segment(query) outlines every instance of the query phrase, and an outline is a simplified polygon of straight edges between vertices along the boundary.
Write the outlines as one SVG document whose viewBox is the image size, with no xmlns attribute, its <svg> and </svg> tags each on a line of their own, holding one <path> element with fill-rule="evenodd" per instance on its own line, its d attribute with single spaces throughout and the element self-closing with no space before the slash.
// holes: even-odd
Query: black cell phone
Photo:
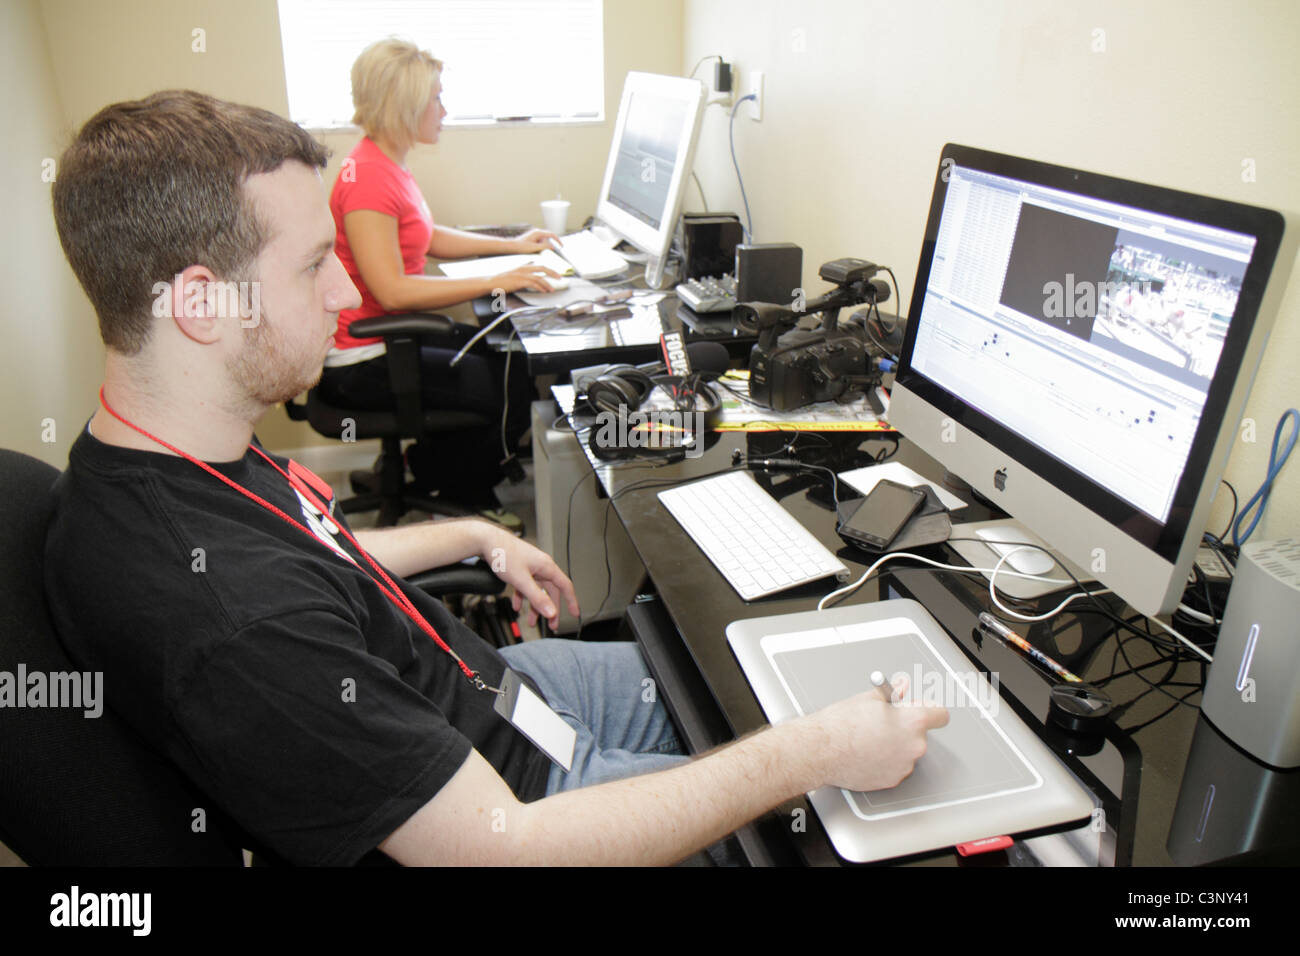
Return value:
<svg viewBox="0 0 1300 956">
<path fill-rule="evenodd" d="M 882 478 L 855 509 L 845 515 L 836 531 L 847 541 L 877 551 L 884 550 L 893 540 L 925 501 L 925 491 Z"/>
</svg>

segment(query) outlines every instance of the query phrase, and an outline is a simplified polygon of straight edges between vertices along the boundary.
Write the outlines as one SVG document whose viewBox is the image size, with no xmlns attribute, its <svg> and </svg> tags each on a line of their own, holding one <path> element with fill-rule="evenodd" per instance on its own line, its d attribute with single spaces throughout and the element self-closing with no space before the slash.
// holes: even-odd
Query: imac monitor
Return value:
<svg viewBox="0 0 1300 956">
<path fill-rule="evenodd" d="M 698 80 L 635 72 L 631 72 L 626 79 L 595 216 L 648 256 L 646 282 L 657 289 L 663 279 L 663 269 L 680 214 L 682 199 L 692 168 L 705 99 L 705 88 Z"/>
<path fill-rule="evenodd" d="M 1170 613 L 1181 597 L 1296 250 L 1294 231 L 1284 239 L 1284 219 L 1273 211 L 950 144 L 941 154 L 889 415 L 891 424 L 1067 559 L 1146 615 Z"/>
</svg>

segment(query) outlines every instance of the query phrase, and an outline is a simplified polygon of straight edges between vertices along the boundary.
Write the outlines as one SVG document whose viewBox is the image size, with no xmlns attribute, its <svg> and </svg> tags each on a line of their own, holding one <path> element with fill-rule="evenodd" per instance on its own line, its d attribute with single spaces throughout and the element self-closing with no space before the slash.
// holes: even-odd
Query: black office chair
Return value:
<svg viewBox="0 0 1300 956">
<path fill-rule="evenodd" d="M 417 508 L 433 515 L 464 516 L 475 512 L 456 503 L 426 494 L 407 481 L 402 446 L 403 439 L 416 439 L 433 434 L 487 426 L 490 419 L 476 413 L 422 408 L 420 398 L 420 347 L 422 340 L 430 344 L 450 345 L 457 325 L 450 317 L 434 314 L 402 314 L 371 317 L 351 323 L 348 331 L 356 338 L 384 337 L 386 343 L 393 409 L 380 411 L 349 409 L 332 405 L 321 396 L 319 387 L 310 390 L 305 404 L 286 402 L 286 410 L 292 420 L 307 421 L 318 434 L 337 439 L 344 437 L 348 424 L 355 439 L 381 438 L 382 451 L 375 475 L 353 474 L 352 479 L 354 497 L 339 502 L 345 514 L 379 509 L 378 526 L 394 526 L 404 513 Z"/>
<path fill-rule="evenodd" d="M 12 708 L 0 714 L 0 840 L 29 865 L 55 866 L 218 865 L 242 866 L 244 847 L 263 859 L 270 856 L 110 711 L 89 719 L 80 708 Z M 28 672 L 77 672 L 56 636 L 46 605 L 43 570 L 46 535 L 51 510 L 50 491 L 58 470 L 18 452 L 0 449 L 0 525 L 6 532 L 0 551 L 0 671 L 16 674 L 21 663 Z M 456 565 L 412 577 L 410 581 L 439 597 L 452 593 L 500 594 L 505 585 L 485 566 Z M 204 829 L 195 832 L 196 808 L 204 811 Z"/>
</svg>

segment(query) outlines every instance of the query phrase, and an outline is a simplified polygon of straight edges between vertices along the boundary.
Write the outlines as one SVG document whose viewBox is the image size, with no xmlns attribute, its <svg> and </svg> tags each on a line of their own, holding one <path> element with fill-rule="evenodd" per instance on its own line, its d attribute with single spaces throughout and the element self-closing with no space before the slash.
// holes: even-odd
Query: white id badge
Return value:
<svg viewBox="0 0 1300 956">
<path fill-rule="evenodd" d="M 539 696 L 522 681 L 517 673 L 507 667 L 503 673 L 500 684 L 501 693 L 495 698 L 494 709 L 522 733 L 554 762 L 567 771 L 571 770 L 576 741 L 576 731 L 570 726 Z"/>
</svg>

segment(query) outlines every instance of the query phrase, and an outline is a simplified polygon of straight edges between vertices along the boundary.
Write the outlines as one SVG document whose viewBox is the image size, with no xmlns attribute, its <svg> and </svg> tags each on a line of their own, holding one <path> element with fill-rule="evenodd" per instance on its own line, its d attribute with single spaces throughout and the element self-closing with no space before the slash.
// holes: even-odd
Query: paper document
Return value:
<svg viewBox="0 0 1300 956">
<path fill-rule="evenodd" d="M 443 262 L 438 265 L 445 275 L 452 278 L 478 278 L 494 276 L 527 265 L 540 265 L 551 269 L 561 275 L 573 275 L 573 270 L 569 263 L 552 250 L 547 249 L 537 253 L 510 255 Z"/>
<path fill-rule="evenodd" d="M 951 510 L 955 510 L 966 507 L 966 503 L 955 495 L 925 478 L 907 466 L 897 462 L 886 462 L 841 473 L 837 477 L 865 496 L 869 494 L 879 480 L 887 479 L 912 487 L 927 485 L 932 488 L 944 506 Z"/>
<path fill-rule="evenodd" d="M 722 400 L 722 414 L 718 431 L 760 431 L 783 430 L 838 431 L 893 431 L 886 422 L 880 421 L 864 396 L 848 403 L 821 402 L 782 412 L 759 406 L 748 399 L 749 373 L 743 370 L 731 370 L 723 376 L 716 387 Z"/>
</svg>

